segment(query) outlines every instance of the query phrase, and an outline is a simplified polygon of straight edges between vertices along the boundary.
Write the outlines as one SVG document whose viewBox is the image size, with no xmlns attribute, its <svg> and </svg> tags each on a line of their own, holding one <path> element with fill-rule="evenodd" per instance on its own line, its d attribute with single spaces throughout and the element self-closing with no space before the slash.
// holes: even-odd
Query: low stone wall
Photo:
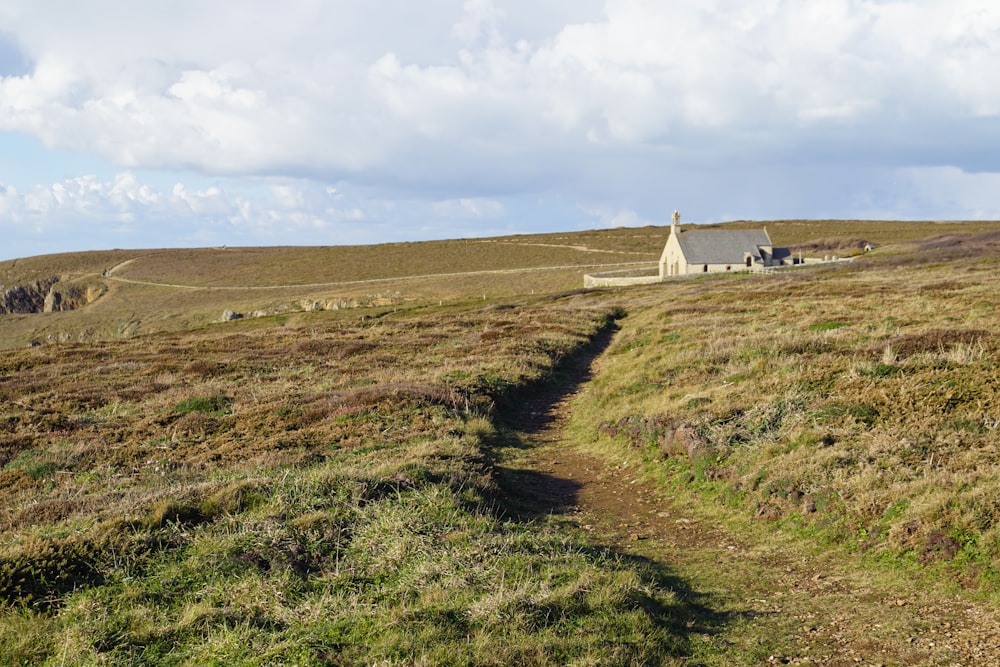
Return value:
<svg viewBox="0 0 1000 667">
<path fill-rule="evenodd" d="M 707 274 L 700 272 L 691 273 L 671 278 L 661 278 L 656 267 L 651 268 L 629 269 L 588 274 L 584 275 L 584 288 L 611 287 L 620 287 L 651 284 L 679 278 L 689 278 Z M 709 271 L 709 273 L 744 273 L 748 272 L 768 274 L 812 265 L 851 262 L 854 258 L 839 258 L 835 256 L 822 258 L 803 258 L 801 264 L 767 267 L 755 266 L 750 268 L 740 265 L 733 265 L 730 271 Z"/>
<path fill-rule="evenodd" d="M 604 272 L 584 275 L 584 288 L 607 287 L 617 287 L 650 284 L 662 282 L 657 268 L 650 269 L 634 269 Z"/>
</svg>

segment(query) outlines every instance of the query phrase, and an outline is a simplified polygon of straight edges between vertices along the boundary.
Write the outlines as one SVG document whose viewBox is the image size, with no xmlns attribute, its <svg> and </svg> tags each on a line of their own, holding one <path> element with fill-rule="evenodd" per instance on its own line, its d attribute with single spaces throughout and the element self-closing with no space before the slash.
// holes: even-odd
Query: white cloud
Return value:
<svg viewBox="0 0 1000 667">
<path fill-rule="evenodd" d="M 459 38 L 463 44 L 472 45 L 481 40 L 491 44 L 501 43 L 499 24 L 504 14 L 494 6 L 493 0 L 465 0 L 463 7 L 463 17 L 452 26 L 452 34 Z"/>
<path fill-rule="evenodd" d="M 424 23 L 440 32 L 406 37 L 403 22 L 415 16 L 399 2 L 390 2 L 375 21 L 359 2 L 329 3 L 301 0 L 278 7 L 270 3 L 178 3 L 166 14 L 153 14 L 106 0 L 86 9 L 70 3 L 56 13 L 35 3 L 13 2 L 12 29 L 38 63 L 30 74 L 0 81 L 1 126 L 37 134 L 49 144 L 99 153 L 118 164 L 138 168 L 189 168 L 224 174 L 285 173 L 289 170 L 366 177 L 370 171 L 407 180 L 409 170 L 396 162 L 419 156 L 434 162 L 433 142 L 446 142 L 448 160 L 478 160 L 490 136 L 502 137 L 512 160 L 561 147 L 560 138 L 597 154 L 648 143 L 683 147 L 692 132 L 719 156 L 741 148 L 743 132 L 781 135 L 799 127 L 798 144 L 809 148 L 809 128 L 840 124 L 876 124 L 929 116 L 940 124 L 1000 113 L 1000 87 L 985 84 L 989 72 L 1000 70 L 1000 9 L 971 0 L 941 0 L 918 3 L 827 0 L 803 3 L 721 1 L 706 5 L 645 0 L 607 0 L 599 17 L 592 10 L 565 10 L 546 36 L 518 34 L 535 5 L 524 2 L 504 3 L 502 11 L 491 0 L 435 1 Z"/>
<path fill-rule="evenodd" d="M 230 181 L 195 188 L 179 182 L 165 188 L 154 185 L 132 172 L 121 172 L 106 180 L 95 176 L 77 177 L 23 191 L 0 182 L 0 235 L 6 239 L 0 259 L 38 254 L 37 248 L 47 248 L 46 252 L 85 248 L 184 246 L 211 244 L 248 245 L 289 244 L 312 245 L 374 243 L 386 240 L 387 228 L 407 225 L 409 232 L 393 236 L 410 240 L 482 235 L 475 230 L 484 221 L 501 221 L 507 210 L 499 201 L 478 198 L 432 201 L 382 200 L 346 185 L 335 187 L 310 181 L 263 179 L 254 182 Z M 420 223 L 416 225 L 406 215 L 414 216 Z"/>
<path fill-rule="evenodd" d="M 169 228 L 178 243 L 200 237 L 195 230 L 204 225 L 226 228 L 231 235 L 247 242 L 296 234 L 305 229 L 323 229 L 348 221 L 356 222 L 364 219 L 364 212 L 356 205 L 339 206 L 328 189 L 311 183 L 263 183 L 255 191 L 247 193 L 216 186 L 192 189 L 179 182 L 166 191 L 142 182 L 132 172 L 122 172 L 107 181 L 94 176 L 77 177 L 20 193 L 15 187 L 0 185 L 0 230 L 15 238 L 27 229 L 38 235 L 59 234 L 60 230 L 72 229 L 81 234 L 89 233 L 98 246 L 115 245 L 116 238 L 120 241 Z M 115 222 L 110 236 L 102 223 Z"/>
<path fill-rule="evenodd" d="M 251 179 L 245 189 L 177 188 L 60 174 L 58 184 L 0 192 L 0 211 L 19 216 L 69 215 L 130 225 L 158 216 L 205 220 L 210 229 L 323 229 L 332 222 L 374 225 L 405 219 L 408 230 L 423 228 L 421 216 L 498 222 L 521 211 L 530 196 L 562 198 L 566 210 L 598 211 L 601 224 L 657 219 L 687 198 L 701 221 L 745 210 L 747 215 L 858 213 L 862 210 L 912 211 L 909 200 L 937 210 L 1000 212 L 974 172 L 1000 171 L 990 149 L 1000 137 L 1000 88 L 992 80 L 1000 65 L 1000 7 L 977 0 L 715 0 L 704 4 L 649 0 L 424 0 L 381 0 L 376 7 L 364 0 L 210 3 L 181 0 L 166 4 L 7 0 L 3 6 L 0 63 L 0 130 L 29 134 L 50 147 L 103 158 L 127 174 L 149 170 L 176 171 L 182 181 Z M 939 178 L 939 196 L 913 198 L 916 186 L 934 192 L 926 178 Z"/>
</svg>

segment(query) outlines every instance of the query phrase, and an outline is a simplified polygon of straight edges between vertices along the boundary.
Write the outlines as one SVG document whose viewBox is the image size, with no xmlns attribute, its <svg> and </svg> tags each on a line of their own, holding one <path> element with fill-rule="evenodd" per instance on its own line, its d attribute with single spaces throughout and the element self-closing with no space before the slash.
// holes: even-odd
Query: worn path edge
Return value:
<svg viewBox="0 0 1000 667">
<path fill-rule="evenodd" d="M 1000 665 L 1000 614 L 985 603 L 922 586 L 838 549 L 825 551 L 763 525 L 759 530 L 734 532 L 722 511 L 658 480 L 655 463 L 642 462 L 638 454 L 624 451 L 598 455 L 575 444 L 567 433 L 575 401 L 607 363 L 603 357 L 617 329 L 603 331 L 587 350 L 564 367 L 561 380 L 529 397 L 509 413 L 505 426 L 514 434 L 518 447 L 508 448 L 499 467 L 502 487 L 512 496 L 512 507 L 526 516 L 545 516 L 585 533 L 589 540 L 627 556 L 654 560 L 683 581 L 686 594 L 709 602 L 703 613 L 729 619 L 705 629 L 693 621 L 690 664 L 907 665 Z"/>
</svg>

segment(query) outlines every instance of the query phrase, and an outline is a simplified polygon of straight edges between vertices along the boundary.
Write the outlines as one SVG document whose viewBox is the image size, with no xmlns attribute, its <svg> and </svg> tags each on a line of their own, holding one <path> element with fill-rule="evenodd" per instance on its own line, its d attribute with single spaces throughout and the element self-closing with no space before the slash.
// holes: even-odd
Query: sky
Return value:
<svg viewBox="0 0 1000 667">
<path fill-rule="evenodd" d="M 75 250 L 206 246 L 339 245 L 666 224 L 676 208 L 688 222 L 788 219 L 1000 219 L 1000 4 L 992 0 L 319 0 L 87 0 L 0 0 L 0 260 Z"/>
</svg>

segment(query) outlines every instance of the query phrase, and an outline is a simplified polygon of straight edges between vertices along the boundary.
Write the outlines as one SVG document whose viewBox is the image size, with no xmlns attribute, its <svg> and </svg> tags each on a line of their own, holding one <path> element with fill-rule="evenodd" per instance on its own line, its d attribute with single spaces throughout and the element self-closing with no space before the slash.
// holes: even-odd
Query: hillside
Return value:
<svg viewBox="0 0 1000 667">
<path fill-rule="evenodd" d="M 998 426 L 1000 233 L 995 223 L 789 223 L 767 223 L 775 243 L 835 247 L 845 239 L 864 239 L 883 246 L 851 263 L 761 276 L 713 276 L 630 289 L 581 291 L 584 265 L 655 259 L 663 242 L 658 228 L 347 249 L 256 249 L 94 253 L 18 260 L 1 266 L 7 286 L 59 276 L 60 282 L 95 281 L 107 290 L 77 310 L 0 316 L 6 351 L 0 365 L 0 660 L 6 664 L 273 664 L 755 664 L 810 660 L 823 664 L 998 664 L 991 618 L 1000 563 Z M 807 562 L 824 563 L 793 591 L 787 579 Z M 218 323 L 223 308 L 246 312 L 244 319 Z M 597 483 L 610 485 L 606 502 L 594 501 Z M 618 499 L 642 498 L 642 512 Z"/>
<path fill-rule="evenodd" d="M 612 370 L 595 380 L 574 415 L 591 442 L 615 441 L 655 459 L 671 482 L 690 487 L 753 518 L 891 559 L 901 558 L 959 578 L 972 588 L 995 586 L 1000 546 L 998 430 L 999 346 L 996 294 L 1000 292 L 1000 231 L 982 235 L 936 237 L 838 268 L 722 281 L 691 281 L 671 287 L 669 300 L 656 290 L 636 291 L 629 296 L 629 316 L 608 355 Z"/>
<path fill-rule="evenodd" d="M 583 274 L 598 269 L 621 269 L 657 261 L 667 234 L 666 228 L 646 227 L 461 240 L 348 247 L 211 248 L 187 250 L 121 250 L 50 255 L 0 262 L 0 348 L 49 343 L 119 340 L 162 331 L 184 331 L 218 322 L 226 311 L 249 317 L 319 310 L 409 305 L 547 293 L 581 287 Z M 771 221 L 727 223 L 727 227 L 767 227 L 775 243 L 802 247 L 815 255 L 844 254 L 859 240 L 885 245 L 951 232 L 974 233 L 996 229 L 996 223 L 960 222 Z"/>
</svg>

